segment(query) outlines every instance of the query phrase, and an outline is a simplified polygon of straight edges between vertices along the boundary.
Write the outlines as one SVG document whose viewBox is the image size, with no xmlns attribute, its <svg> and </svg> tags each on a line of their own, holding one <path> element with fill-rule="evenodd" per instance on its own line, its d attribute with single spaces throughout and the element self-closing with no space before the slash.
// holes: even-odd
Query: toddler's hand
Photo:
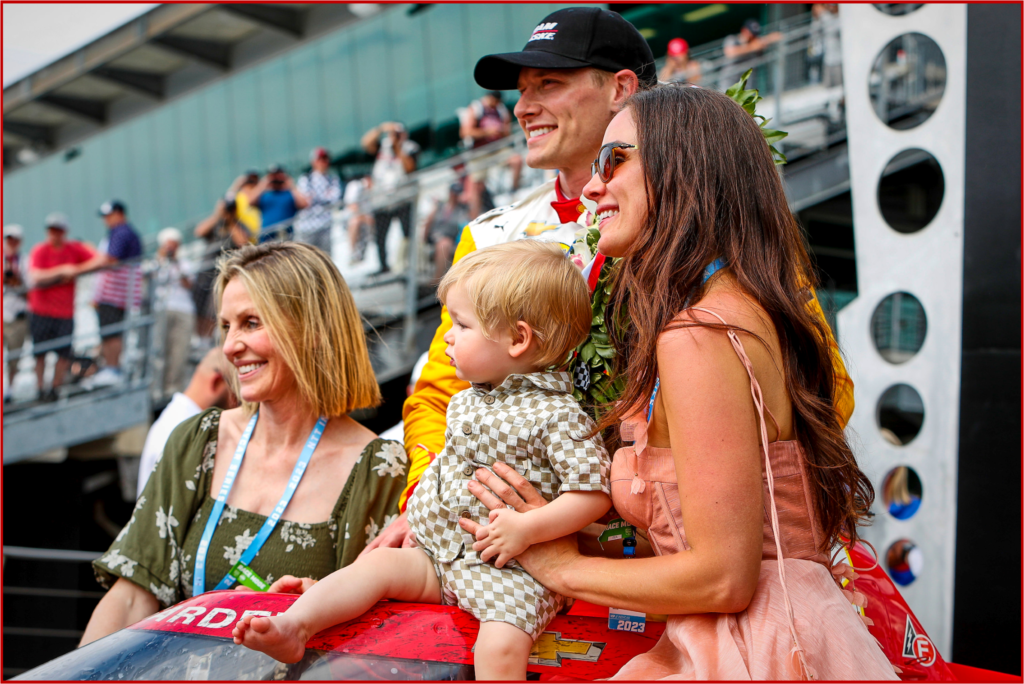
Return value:
<svg viewBox="0 0 1024 684">
<path fill-rule="evenodd" d="M 477 542 L 472 546 L 480 555 L 481 560 L 486 562 L 494 558 L 496 567 L 501 568 L 529 547 L 532 541 L 525 514 L 505 508 L 490 511 L 488 524 L 477 532 Z"/>
</svg>

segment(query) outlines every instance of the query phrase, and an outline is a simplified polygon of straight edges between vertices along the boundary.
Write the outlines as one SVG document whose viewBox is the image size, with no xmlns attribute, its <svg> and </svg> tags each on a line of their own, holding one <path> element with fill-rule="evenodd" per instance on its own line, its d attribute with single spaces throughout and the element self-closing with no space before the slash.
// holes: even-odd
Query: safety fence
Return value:
<svg viewBox="0 0 1024 684">
<path fill-rule="evenodd" d="M 4 585 L 3 592 L 9 615 L 17 614 L 21 619 L 29 622 L 38 611 L 18 609 L 17 602 L 30 602 L 34 605 L 45 605 L 63 611 L 65 617 L 73 616 L 85 610 L 91 611 L 106 592 L 98 590 L 88 590 L 49 586 L 56 579 L 42 580 L 38 578 L 52 576 L 55 564 L 81 567 L 102 556 L 101 552 L 61 549 L 34 548 L 4 545 L 3 550 Z M 6 646 L 8 639 L 25 639 L 33 641 L 33 651 L 53 658 L 75 647 L 84 632 L 71 620 L 66 620 L 61 627 L 31 625 L 24 622 L 12 624 L 5 623 L 3 628 Z M 26 668 L 10 666 L 19 658 L 7 657 L 2 676 L 9 678 L 20 674 Z M 25 565 L 12 574 L 17 577 L 13 584 L 8 574 L 8 567 L 11 562 Z M 27 582 L 23 581 L 28 575 L 35 579 Z M 21 586 L 21 584 L 33 584 L 36 586 Z"/>
<path fill-rule="evenodd" d="M 764 26 L 757 39 L 759 48 L 742 54 L 726 54 L 735 48 L 735 41 L 721 40 L 691 48 L 689 57 L 694 66 L 670 79 L 726 90 L 749 68 L 753 72 L 747 87 L 758 89 L 765 100 L 758 105 L 758 112 L 772 120 L 770 128 L 788 131 L 790 135 L 781 142 L 782 151 L 792 160 L 824 149 L 845 138 L 845 102 L 842 78 L 842 39 L 838 16 L 825 10 L 816 17 L 809 12 Z M 887 47 L 874 64 L 870 79 L 871 98 L 879 118 L 898 129 L 933 110 L 941 98 L 945 80 L 945 65 L 941 52 L 923 36 L 908 34 Z M 663 67 L 667 57 L 657 61 L 659 70 Z"/>
</svg>

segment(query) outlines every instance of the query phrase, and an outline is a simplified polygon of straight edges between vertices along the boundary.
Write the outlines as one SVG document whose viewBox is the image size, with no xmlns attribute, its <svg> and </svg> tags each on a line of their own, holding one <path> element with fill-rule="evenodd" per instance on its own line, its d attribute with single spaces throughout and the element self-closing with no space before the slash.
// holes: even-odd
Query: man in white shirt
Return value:
<svg viewBox="0 0 1024 684">
<path fill-rule="evenodd" d="M 181 391 L 187 380 L 186 367 L 195 325 L 195 307 L 191 290 L 194 280 L 190 265 L 178 258 L 177 253 L 183 239 L 180 231 L 169 226 L 158 233 L 158 250 L 155 262 L 155 275 L 156 295 L 153 309 L 162 314 L 164 325 L 164 362 L 162 390 L 164 397 L 168 393 Z"/>
<path fill-rule="evenodd" d="M 350 181 L 346 186 L 343 200 L 348 216 L 348 234 L 350 245 L 350 266 L 363 261 L 365 249 L 365 241 L 363 240 L 364 226 L 372 227 L 374 223 L 371 199 L 373 185 L 372 176 L 368 175 Z"/>
<path fill-rule="evenodd" d="M 411 235 L 414 191 L 408 188 L 403 192 L 391 193 L 406 183 L 407 176 L 416 170 L 416 155 L 420 149 L 419 144 L 409 139 L 405 126 L 397 122 L 385 122 L 365 132 L 360 143 L 368 153 L 376 156 L 371 175 L 374 187 L 378 190 L 373 199 L 375 228 L 380 264 L 379 275 L 390 272 L 386 244 L 387 234 L 393 219 L 398 218 L 406 241 Z M 395 201 L 396 194 L 398 198 L 407 197 L 406 201 Z"/>
<path fill-rule="evenodd" d="M 213 406 L 229 407 L 235 403 L 227 378 L 234 370 L 228 363 L 220 346 L 209 351 L 197 367 L 188 386 L 183 393 L 175 393 L 156 421 L 152 425 L 145 441 L 139 467 L 137 497 L 141 495 L 149 478 L 162 456 L 165 445 L 170 435 L 179 424 Z"/>
</svg>

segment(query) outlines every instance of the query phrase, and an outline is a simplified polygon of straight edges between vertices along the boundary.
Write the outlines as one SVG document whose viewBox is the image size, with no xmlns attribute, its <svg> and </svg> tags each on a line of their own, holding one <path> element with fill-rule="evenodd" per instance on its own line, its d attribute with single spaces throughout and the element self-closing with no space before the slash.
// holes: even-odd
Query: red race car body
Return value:
<svg viewBox="0 0 1024 684">
<path fill-rule="evenodd" d="M 359 619 L 343 623 L 318 633 L 308 643 L 304 659 L 288 666 L 230 641 L 233 625 L 245 614 L 275 615 L 287 609 L 297 596 L 243 591 L 213 591 L 177 604 L 132 626 L 25 673 L 15 679 L 79 680 L 262 679 L 287 680 L 464 680 L 473 678 L 473 648 L 479 625 L 473 617 L 455 607 L 391 602 L 380 602 Z M 602 679 L 612 676 L 631 658 L 652 648 L 664 630 L 663 622 L 644 620 L 627 632 L 609 628 L 608 609 L 577 601 L 568 613 L 557 616 L 535 644 L 528 669 L 530 679 L 545 681 Z M 1022 681 L 1017 677 L 947 664 L 883 570 L 860 570 L 853 587 L 868 598 L 865 608 L 852 607 L 873 623 L 868 628 L 905 681 Z M 875 559 L 859 545 L 846 556 L 855 568 L 869 568 Z"/>
</svg>

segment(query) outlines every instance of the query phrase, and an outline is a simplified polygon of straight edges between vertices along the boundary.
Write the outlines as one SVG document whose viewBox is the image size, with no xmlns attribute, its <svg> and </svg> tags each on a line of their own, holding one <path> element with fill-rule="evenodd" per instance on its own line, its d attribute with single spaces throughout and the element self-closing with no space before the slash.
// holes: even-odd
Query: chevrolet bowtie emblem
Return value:
<svg viewBox="0 0 1024 684">
<path fill-rule="evenodd" d="M 588 662 L 597 662 L 607 643 L 567 639 L 560 639 L 560 632 L 545 632 L 535 641 L 528 663 L 538 665 L 560 667 L 563 659 L 580 660 Z"/>
</svg>

